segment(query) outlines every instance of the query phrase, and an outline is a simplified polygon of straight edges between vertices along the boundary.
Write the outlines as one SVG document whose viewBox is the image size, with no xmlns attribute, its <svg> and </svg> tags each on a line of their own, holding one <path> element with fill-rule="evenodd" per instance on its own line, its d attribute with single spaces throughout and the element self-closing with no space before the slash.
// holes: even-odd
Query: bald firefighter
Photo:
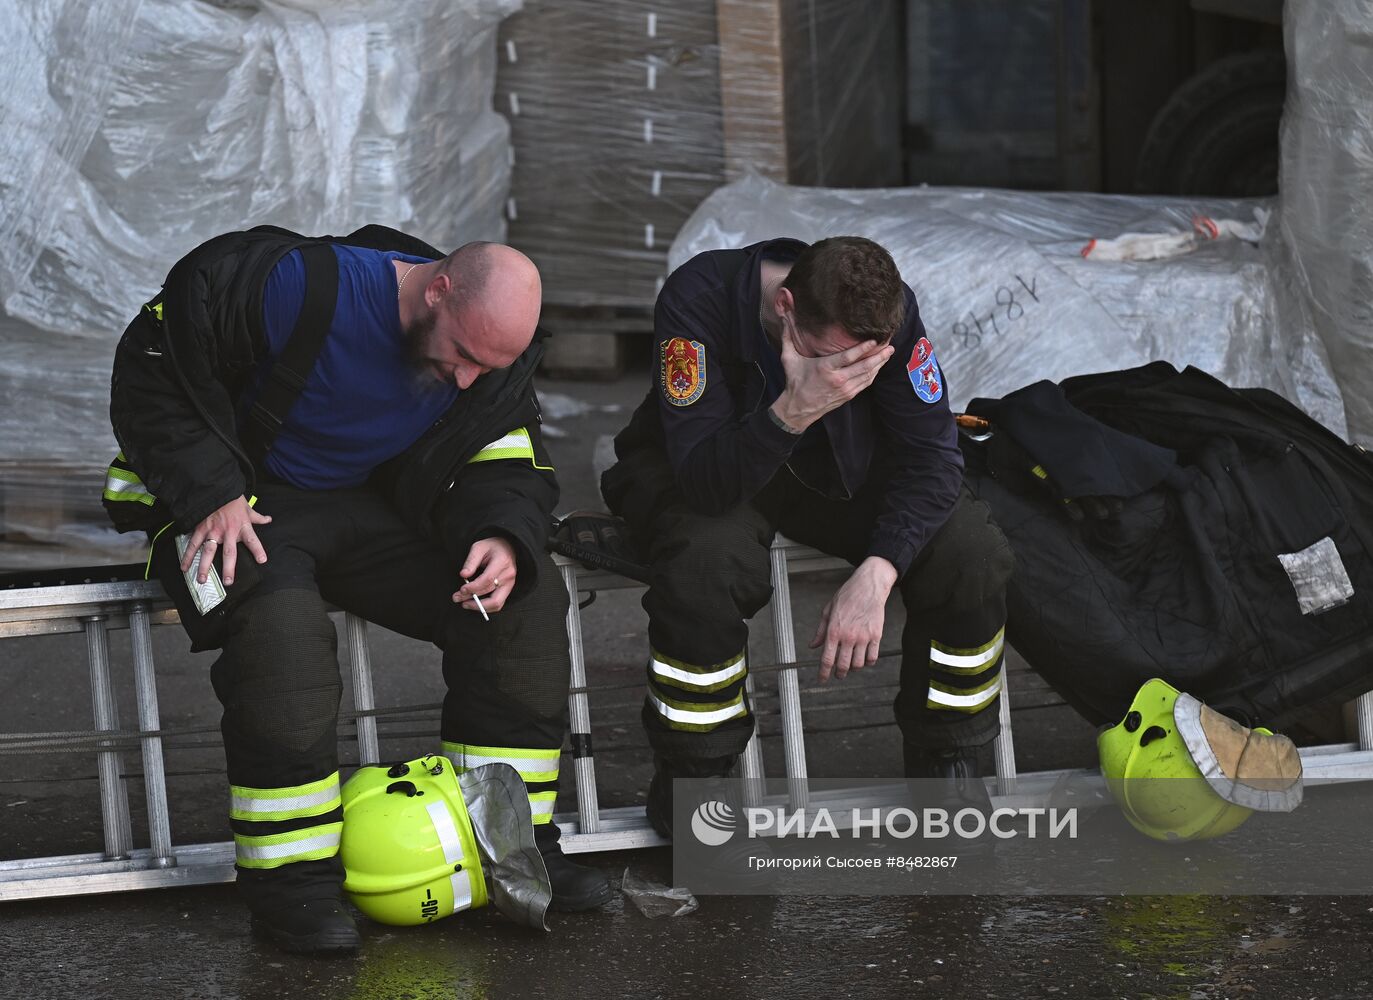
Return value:
<svg viewBox="0 0 1373 1000">
<path fill-rule="evenodd" d="M 442 751 L 460 772 L 494 761 L 508 762 L 524 777 L 540 849 L 552 880 L 555 907 L 584 910 L 609 899 L 605 877 L 564 858 L 552 817 L 566 717 L 569 664 L 565 626 L 566 592 L 543 548 L 558 486 L 541 442 L 532 379 L 541 352 L 539 273 L 524 255 L 502 244 L 472 243 L 446 255 L 395 230 L 369 226 L 345 238 L 309 238 L 267 227 L 211 239 L 181 260 L 125 332 L 114 359 L 111 416 L 122 451 L 107 480 L 106 505 L 119 527 L 147 529 L 154 540 L 150 564 L 175 600 L 194 649 L 220 649 L 210 675 L 220 699 L 239 887 L 257 931 L 288 952 L 351 952 L 360 938 L 342 898 L 341 821 L 337 718 L 341 686 L 329 604 L 442 649 L 446 690 L 439 733 Z"/>
</svg>

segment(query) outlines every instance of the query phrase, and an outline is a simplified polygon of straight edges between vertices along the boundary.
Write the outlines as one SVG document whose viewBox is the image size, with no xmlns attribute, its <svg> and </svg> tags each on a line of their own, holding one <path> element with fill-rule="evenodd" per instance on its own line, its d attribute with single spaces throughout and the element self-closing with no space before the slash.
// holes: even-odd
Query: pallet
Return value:
<svg viewBox="0 0 1373 1000">
<path fill-rule="evenodd" d="M 653 328 L 651 308 L 581 307 L 546 305 L 540 322 L 555 334 L 548 342 L 542 366 L 543 372 L 553 378 L 606 380 L 618 377 L 624 370 L 628 353 L 626 342 L 650 334 Z"/>
</svg>

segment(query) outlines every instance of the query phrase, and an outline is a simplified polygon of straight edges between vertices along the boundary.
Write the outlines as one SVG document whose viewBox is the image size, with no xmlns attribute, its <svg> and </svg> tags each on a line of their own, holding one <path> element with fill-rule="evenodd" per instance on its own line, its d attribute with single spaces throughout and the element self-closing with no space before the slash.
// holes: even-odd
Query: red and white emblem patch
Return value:
<svg viewBox="0 0 1373 1000">
<path fill-rule="evenodd" d="M 942 398 L 943 389 L 941 372 L 934 354 L 932 346 L 927 338 L 922 337 L 917 340 L 907 365 L 908 375 L 916 394 L 923 402 L 932 404 Z"/>
</svg>

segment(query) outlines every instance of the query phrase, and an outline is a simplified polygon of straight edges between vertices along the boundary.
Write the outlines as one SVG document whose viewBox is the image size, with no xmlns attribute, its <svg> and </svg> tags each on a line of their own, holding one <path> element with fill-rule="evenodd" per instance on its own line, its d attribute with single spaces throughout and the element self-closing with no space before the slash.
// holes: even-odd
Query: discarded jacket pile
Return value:
<svg viewBox="0 0 1373 1000">
<path fill-rule="evenodd" d="M 967 409 L 994 425 L 990 440 L 963 439 L 968 485 L 990 507 L 1017 554 L 1008 597 L 1008 639 L 1038 673 L 1087 719 L 1098 724 L 1117 721 L 1142 683 L 1156 675 L 1236 718 L 1282 728 L 1307 709 L 1349 699 L 1373 685 L 1373 455 L 1346 443 L 1271 391 L 1230 388 L 1200 370 L 1158 362 L 1140 368 L 1037 383 L 997 400 L 972 400 Z"/>
</svg>

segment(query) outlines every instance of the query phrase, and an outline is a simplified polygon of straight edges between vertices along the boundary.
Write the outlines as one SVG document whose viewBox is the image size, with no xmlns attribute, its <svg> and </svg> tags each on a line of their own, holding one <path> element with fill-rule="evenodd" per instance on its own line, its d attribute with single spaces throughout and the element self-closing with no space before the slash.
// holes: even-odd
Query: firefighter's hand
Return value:
<svg viewBox="0 0 1373 1000">
<path fill-rule="evenodd" d="M 514 589 L 517 575 L 517 563 L 513 545 L 503 537 L 489 537 L 473 543 L 459 574 L 466 582 L 452 596 L 452 600 L 468 610 L 480 611 L 472 596 L 480 597 L 485 610 L 490 613 L 500 610 Z"/>
<path fill-rule="evenodd" d="M 823 646 L 819 676 L 820 683 L 826 683 L 832 674 L 842 679 L 849 672 L 877 662 L 883 632 L 885 604 L 898 575 L 894 566 L 886 559 L 870 555 L 855 571 L 823 609 L 817 631 L 810 644 L 811 649 Z"/>
<path fill-rule="evenodd" d="M 871 385 L 881 368 L 892 355 L 894 348 L 889 344 L 880 346 L 874 342 L 865 341 L 839 353 L 818 357 L 804 357 L 799 349 L 799 336 L 790 313 L 784 313 L 781 358 L 787 385 L 773 406 L 775 416 L 799 433 L 824 415 L 847 402 Z"/>
<path fill-rule="evenodd" d="M 222 561 L 223 582 L 226 587 L 233 584 L 237 560 L 237 545 L 243 544 L 258 564 L 267 562 L 267 555 L 254 530 L 254 525 L 270 524 L 272 517 L 258 513 L 252 508 L 245 497 L 241 496 L 217 509 L 197 525 L 190 537 L 180 565 L 182 572 L 188 571 L 198 550 L 201 554 L 197 575 L 198 583 L 206 582 L 215 555 L 219 555 Z"/>
</svg>

